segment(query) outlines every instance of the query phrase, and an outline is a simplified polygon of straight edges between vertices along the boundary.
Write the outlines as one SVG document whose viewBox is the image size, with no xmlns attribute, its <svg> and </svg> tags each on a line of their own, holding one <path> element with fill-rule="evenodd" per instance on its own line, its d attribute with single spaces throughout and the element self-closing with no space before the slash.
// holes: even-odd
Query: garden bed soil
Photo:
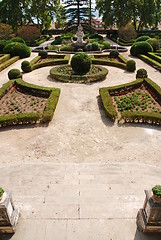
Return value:
<svg viewBox="0 0 161 240">
<path fill-rule="evenodd" d="M 102 56 L 98 56 L 96 57 L 95 55 L 95 59 L 98 60 L 102 60 L 106 61 L 117 62 L 122 63 L 119 58 L 111 58 L 107 56 L 103 56 L 102 54 Z"/>
<path fill-rule="evenodd" d="M 114 94 L 111 95 L 111 100 L 112 98 L 113 105 L 117 111 L 118 112 L 126 111 L 135 112 L 156 112 L 161 114 L 161 106 L 158 99 L 154 96 L 154 93 L 150 92 L 152 91 L 142 84 L 139 88 L 135 89 L 131 89 L 133 90 L 127 92 L 127 93 L 120 91 L 118 93 Z"/>
<path fill-rule="evenodd" d="M 0 99 L 0 115 L 12 114 L 25 113 L 35 112 L 43 113 L 44 110 L 47 102 L 48 98 L 36 96 L 30 94 L 24 91 L 15 85 Z"/>
</svg>

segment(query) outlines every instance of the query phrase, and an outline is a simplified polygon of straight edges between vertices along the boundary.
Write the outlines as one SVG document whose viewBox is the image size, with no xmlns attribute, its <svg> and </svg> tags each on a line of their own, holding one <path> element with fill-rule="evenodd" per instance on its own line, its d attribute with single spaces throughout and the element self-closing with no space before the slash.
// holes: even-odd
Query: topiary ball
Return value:
<svg viewBox="0 0 161 240">
<path fill-rule="evenodd" d="M 147 42 L 152 46 L 152 47 L 154 51 L 156 51 L 160 49 L 160 44 L 159 40 L 158 40 L 155 38 L 151 38 L 146 41 Z"/>
<path fill-rule="evenodd" d="M 126 70 L 130 72 L 134 72 L 136 69 L 136 62 L 133 60 L 128 60 L 126 64 Z"/>
<path fill-rule="evenodd" d="M 92 50 L 94 51 L 98 51 L 99 49 L 99 44 L 97 42 L 93 42 L 92 45 Z"/>
<path fill-rule="evenodd" d="M 22 78 L 22 74 L 19 69 L 11 69 L 8 73 L 8 78 L 11 80 L 19 78 Z"/>
<path fill-rule="evenodd" d="M 19 56 L 21 58 L 25 58 L 30 56 L 31 52 L 30 48 L 26 45 L 22 43 L 17 42 L 13 42 L 8 44 L 7 44 L 3 50 L 4 53 L 12 55 L 11 56 L 11 57 L 15 56 Z"/>
<path fill-rule="evenodd" d="M 153 48 L 152 47 L 148 42 L 144 41 L 142 42 L 137 42 L 133 44 L 130 50 L 131 55 L 134 56 L 139 56 L 137 55 L 141 54 L 147 55 L 148 52 L 153 52 Z"/>
<path fill-rule="evenodd" d="M 31 72 L 32 70 L 30 63 L 30 62 L 27 61 L 23 61 L 21 64 L 21 69 L 24 71 L 22 72 L 28 73 L 26 72 Z"/>
<path fill-rule="evenodd" d="M 0 53 L 3 53 L 3 50 L 5 47 L 7 45 L 11 42 L 7 40 L 0 40 Z"/>
<path fill-rule="evenodd" d="M 137 71 L 136 78 L 147 78 L 148 76 L 147 71 L 146 70 L 142 68 L 143 69 L 138 69 Z"/>
<path fill-rule="evenodd" d="M 135 42 L 140 42 L 145 41 L 149 39 L 150 39 L 150 37 L 145 35 L 143 36 L 141 36 L 137 38 Z"/>
<path fill-rule="evenodd" d="M 21 38 L 19 37 L 15 37 L 13 38 L 9 41 L 15 42 L 19 42 L 25 44 L 27 43 Z"/>
<path fill-rule="evenodd" d="M 87 52 L 88 51 L 91 51 L 92 49 L 92 44 L 90 43 L 88 43 L 85 48 Z"/>
<path fill-rule="evenodd" d="M 116 50 L 112 50 L 109 55 L 110 58 L 116 58 L 114 59 L 118 58 L 119 54 L 120 53 Z"/>
<path fill-rule="evenodd" d="M 80 75 L 86 74 L 88 71 L 89 73 L 89 71 L 91 67 L 92 61 L 90 56 L 84 53 L 77 53 L 72 57 L 71 61 L 71 65 L 74 72 Z"/>
<path fill-rule="evenodd" d="M 42 59 L 44 59 L 48 57 L 48 52 L 44 50 L 43 50 L 41 51 L 40 51 L 38 55 L 41 56 Z"/>
</svg>

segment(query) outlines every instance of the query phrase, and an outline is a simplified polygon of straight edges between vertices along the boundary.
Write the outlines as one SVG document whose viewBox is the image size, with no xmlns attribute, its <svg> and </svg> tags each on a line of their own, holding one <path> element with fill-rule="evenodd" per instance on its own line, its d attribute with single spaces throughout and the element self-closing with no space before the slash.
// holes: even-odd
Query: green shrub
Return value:
<svg viewBox="0 0 161 240">
<path fill-rule="evenodd" d="M 126 70 L 130 72 L 134 72 L 136 69 L 136 62 L 133 60 L 128 60 L 126 64 Z"/>
<path fill-rule="evenodd" d="M 11 81 L 13 79 L 22 78 L 22 74 L 21 74 L 20 70 L 16 69 L 11 69 L 8 73 L 8 77 Z"/>
<path fill-rule="evenodd" d="M 4 70 L 6 68 L 18 60 L 19 60 L 19 56 L 16 56 L 12 58 L 7 60 L 1 64 L 0 65 L 0 71 Z"/>
<path fill-rule="evenodd" d="M 50 44 L 53 45 L 60 45 L 62 43 L 63 39 L 59 36 L 57 36 L 56 38 L 55 36 L 55 40 Z"/>
<path fill-rule="evenodd" d="M 71 65 L 74 72 L 80 75 L 87 74 L 85 73 L 89 72 L 92 62 L 91 57 L 88 55 L 84 53 L 77 53 L 72 57 L 71 61 Z"/>
<path fill-rule="evenodd" d="M 119 54 L 119 52 L 115 50 L 112 50 L 109 55 L 110 58 L 116 58 L 114 59 L 118 58 Z"/>
<path fill-rule="evenodd" d="M 133 44 L 130 50 L 131 55 L 134 56 L 139 56 L 137 55 L 141 54 L 147 55 L 148 52 L 153 52 L 153 48 L 152 47 L 148 42 L 144 41 L 142 42 L 137 42 Z"/>
<path fill-rule="evenodd" d="M 23 72 L 27 73 L 32 71 L 32 69 L 30 64 L 31 63 L 27 61 L 23 61 L 21 64 L 21 68 L 23 71 Z"/>
<path fill-rule="evenodd" d="M 22 38 L 18 37 L 15 37 L 10 40 L 13 42 L 19 42 L 25 44 L 26 44 L 24 40 Z"/>
<path fill-rule="evenodd" d="M 142 68 L 143 69 L 138 69 L 137 71 L 136 78 L 147 78 L 148 76 L 147 71 L 146 70 Z"/>
<path fill-rule="evenodd" d="M 161 198 L 161 185 L 156 185 L 156 186 L 152 188 L 152 191 L 155 197 L 157 198 Z"/>
<path fill-rule="evenodd" d="M 86 45 L 86 51 L 91 51 L 92 49 L 92 44 L 90 43 Z"/>
<path fill-rule="evenodd" d="M 74 47 L 70 45 L 65 45 L 60 48 L 61 51 L 65 51 L 74 52 Z"/>
<path fill-rule="evenodd" d="M 156 51 L 160 49 L 160 43 L 157 39 L 153 38 L 149 39 L 146 41 L 152 46 L 154 51 Z"/>
<path fill-rule="evenodd" d="M 19 56 L 21 58 L 25 58 L 30 56 L 31 52 L 30 48 L 26 45 L 22 43 L 15 42 L 11 42 L 13 43 L 10 43 L 7 45 L 5 47 L 3 51 L 5 51 L 3 52 L 11 55 L 11 57 L 15 56 Z"/>
<path fill-rule="evenodd" d="M 150 39 L 150 37 L 145 35 L 146 36 L 141 36 L 136 39 L 136 42 L 140 42 L 145 41 L 149 39 Z"/>
<path fill-rule="evenodd" d="M 0 186 L 0 197 L 2 197 L 2 196 L 4 192 L 4 191 Z"/>
<path fill-rule="evenodd" d="M 98 51 L 99 49 L 99 44 L 97 42 L 93 42 L 92 45 L 92 50 L 94 51 Z"/>
<path fill-rule="evenodd" d="M 41 51 L 40 51 L 38 55 L 41 56 L 42 59 L 44 59 L 48 57 L 48 52 L 44 50 L 43 50 Z"/>
<path fill-rule="evenodd" d="M 103 41 L 103 43 L 102 50 L 106 49 L 110 49 L 110 43 L 106 41 Z"/>
<path fill-rule="evenodd" d="M 0 40 L 0 53 L 3 53 L 3 50 L 5 47 L 9 42 L 10 41 L 4 40 Z"/>
<path fill-rule="evenodd" d="M 51 50 L 59 50 L 59 47 L 54 45 L 51 45 L 51 47 L 50 45 L 48 49 Z"/>
</svg>

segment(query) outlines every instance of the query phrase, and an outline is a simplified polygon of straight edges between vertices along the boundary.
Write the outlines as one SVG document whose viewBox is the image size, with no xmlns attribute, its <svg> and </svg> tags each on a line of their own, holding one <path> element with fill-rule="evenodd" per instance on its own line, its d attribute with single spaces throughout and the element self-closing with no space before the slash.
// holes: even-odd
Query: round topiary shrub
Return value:
<svg viewBox="0 0 161 240">
<path fill-rule="evenodd" d="M 84 53 L 77 53 L 72 57 L 71 61 L 71 65 L 74 72 L 80 75 L 86 74 L 88 71 L 89 73 L 89 71 L 91 67 L 92 61 L 90 56 Z"/>
<path fill-rule="evenodd" d="M 119 52 L 115 50 L 112 50 L 109 55 L 110 58 L 116 58 L 114 59 L 118 58 L 119 54 Z"/>
<path fill-rule="evenodd" d="M 137 42 L 133 44 L 130 50 L 130 52 L 132 56 L 136 56 L 140 54 L 144 54 L 145 55 L 149 52 L 153 52 L 153 48 L 152 47 L 148 42 L 144 41 L 142 42 Z"/>
<path fill-rule="evenodd" d="M 130 72 L 134 72 L 136 69 L 136 62 L 133 60 L 128 60 L 126 64 L 126 70 Z"/>
<path fill-rule="evenodd" d="M 151 38 L 146 41 L 147 42 L 152 46 L 154 51 L 156 51 L 160 49 L 160 43 L 157 39 L 153 38 Z"/>
<path fill-rule="evenodd" d="M 4 40 L 0 40 L 0 53 L 3 53 L 3 50 L 8 43 L 10 43 L 10 41 Z"/>
<path fill-rule="evenodd" d="M 4 53 L 12 55 L 11 56 L 11 57 L 15 56 L 19 56 L 21 58 L 25 58 L 30 56 L 31 52 L 30 48 L 26 45 L 22 43 L 14 42 L 7 44 L 3 50 Z"/>
<path fill-rule="evenodd" d="M 85 49 L 87 50 L 85 51 L 91 51 L 92 49 L 92 44 L 90 42 L 89 44 L 87 44 Z"/>
<path fill-rule="evenodd" d="M 146 70 L 142 68 L 143 69 L 138 69 L 137 71 L 136 78 L 147 78 L 148 76 L 147 71 Z"/>
<path fill-rule="evenodd" d="M 99 44 L 97 42 L 93 42 L 92 45 L 92 50 L 94 51 L 98 51 L 99 49 Z"/>
<path fill-rule="evenodd" d="M 28 73 L 26 72 L 31 72 L 32 70 L 30 63 L 30 62 L 27 61 L 23 61 L 21 64 L 21 69 L 24 71 L 22 72 Z"/>
<path fill-rule="evenodd" d="M 22 38 L 18 37 L 15 37 L 10 40 L 13 42 L 19 42 L 25 44 L 26 44 L 24 40 Z"/>
<path fill-rule="evenodd" d="M 53 45 L 60 45 L 62 43 L 63 39 L 62 40 L 61 36 L 58 36 L 54 38 L 56 39 L 50 44 Z"/>
<path fill-rule="evenodd" d="M 43 50 L 41 51 L 40 51 L 38 55 L 41 56 L 42 59 L 44 59 L 48 57 L 48 52 L 44 50 Z"/>
<path fill-rule="evenodd" d="M 20 70 L 16 69 L 11 69 L 8 73 L 8 78 L 11 80 L 19 78 L 22 78 L 22 72 L 21 74 Z"/>
<path fill-rule="evenodd" d="M 106 49 L 110 49 L 110 43 L 106 41 L 103 41 L 103 43 L 102 50 Z"/>
<path fill-rule="evenodd" d="M 143 36 L 141 36 L 137 38 L 135 42 L 140 42 L 145 41 L 149 39 L 150 39 L 150 37 L 145 35 Z"/>
</svg>

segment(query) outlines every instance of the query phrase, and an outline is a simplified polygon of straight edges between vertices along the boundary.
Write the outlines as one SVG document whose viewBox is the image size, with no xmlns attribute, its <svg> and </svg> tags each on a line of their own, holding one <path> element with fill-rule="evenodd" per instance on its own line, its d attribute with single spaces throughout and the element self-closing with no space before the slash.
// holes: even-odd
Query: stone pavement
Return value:
<svg viewBox="0 0 161 240">
<path fill-rule="evenodd" d="M 161 170 L 152 166 L 148 166 L 131 164 L 74 164 L 70 163 L 58 164 L 36 164 L 31 164 L 15 165 L 1 169 L 0 180 L 2 186 L 12 189 L 15 206 L 20 209 L 21 214 L 16 233 L 12 236 L 1 236 L 0 239 L 25 240 L 33 239 L 46 240 L 58 239 L 61 240 L 88 239 L 93 240 L 149 240 L 160 240 L 160 235 L 144 235 L 137 231 L 136 226 L 136 217 L 138 209 L 142 207 L 144 199 L 144 194 L 143 190 L 148 186 L 152 186 L 160 181 Z"/>
<path fill-rule="evenodd" d="M 137 212 L 143 205 L 145 195 L 143 190 L 160 183 L 161 169 L 161 146 L 160 142 L 161 136 L 160 128 L 156 126 L 126 124 L 122 126 L 111 123 L 107 118 L 98 100 L 98 91 L 100 87 L 116 85 L 134 80 L 136 73 L 129 73 L 118 68 L 108 67 L 109 73 L 104 81 L 88 85 L 70 84 L 55 82 L 48 76 L 50 67 L 36 70 L 23 76 L 25 81 L 39 85 L 61 87 L 61 95 L 53 119 L 48 127 L 31 127 L 31 126 L 7 128 L 0 131 L 0 149 L 1 153 L 0 184 L 4 188 L 12 191 L 15 204 L 21 213 L 16 233 L 12 236 L 0 236 L 0 240 L 75 240 L 79 239 L 98 240 L 161 240 L 161 235 L 144 235 L 136 230 L 136 218 Z M 147 69 L 150 77 L 161 86 L 160 73 L 140 60 L 136 58 L 137 68 L 143 67 Z M 7 81 L 7 74 L 10 68 L 19 68 L 23 59 L 19 61 L 0 73 L 0 85 Z M 129 52 L 123 54 L 129 58 Z M 37 55 L 33 53 L 30 59 Z"/>
</svg>

